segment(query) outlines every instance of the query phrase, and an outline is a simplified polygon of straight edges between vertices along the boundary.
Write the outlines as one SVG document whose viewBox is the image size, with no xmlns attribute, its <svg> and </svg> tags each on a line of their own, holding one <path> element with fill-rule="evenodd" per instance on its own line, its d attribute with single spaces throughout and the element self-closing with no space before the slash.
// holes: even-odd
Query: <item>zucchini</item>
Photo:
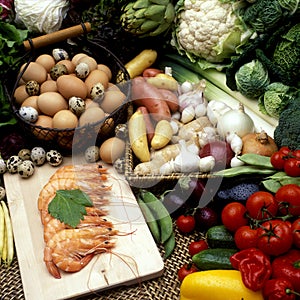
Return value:
<svg viewBox="0 0 300 300">
<path fill-rule="evenodd" d="M 215 249 L 206 249 L 196 254 L 192 257 L 192 261 L 194 262 L 198 269 L 203 270 L 225 269 L 233 269 L 233 268 L 230 261 L 230 257 L 238 251 L 237 249 L 213 248 Z"/>
<path fill-rule="evenodd" d="M 224 225 L 215 225 L 217 226 L 210 227 L 207 231 L 206 236 L 207 242 L 210 248 L 230 248 L 228 249 L 236 248 L 236 244 L 235 243 L 233 234 L 229 231 L 228 231 Z"/>
</svg>

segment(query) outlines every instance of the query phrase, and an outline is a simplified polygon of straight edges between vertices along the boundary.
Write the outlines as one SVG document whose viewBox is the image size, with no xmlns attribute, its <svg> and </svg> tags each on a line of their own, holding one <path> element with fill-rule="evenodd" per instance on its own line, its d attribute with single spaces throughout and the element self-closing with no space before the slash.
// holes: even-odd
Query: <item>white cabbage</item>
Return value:
<svg viewBox="0 0 300 300">
<path fill-rule="evenodd" d="M 50 33 L 59 30 L 69 8 L 69 2 L 65 0 L 42 0 L 44 1 L 36 0 L 16 0 L 14 1 L 16 16 L 16 22 L 21 23 L 29 30 L 33 32 L 46 33 Z"/>
</svg>

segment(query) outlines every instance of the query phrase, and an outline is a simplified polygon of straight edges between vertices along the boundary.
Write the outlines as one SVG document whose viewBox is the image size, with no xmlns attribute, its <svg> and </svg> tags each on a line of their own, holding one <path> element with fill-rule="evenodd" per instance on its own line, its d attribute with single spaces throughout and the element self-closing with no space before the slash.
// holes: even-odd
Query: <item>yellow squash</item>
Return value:
<svg viewBox="0 0 300 300">
<path fill-rule="evenodd" d="M 241 275 L 240 271 L 234 270 L 209 270 L 207 271 L 201 271 L 193 273 L 185 277 L 181 285 L 180 292 L 180 300 L 250 300 L 263 300 L 262 292 L 260 291 L 255 292 L 245 287 L 242 281 Z"/>
</svg>

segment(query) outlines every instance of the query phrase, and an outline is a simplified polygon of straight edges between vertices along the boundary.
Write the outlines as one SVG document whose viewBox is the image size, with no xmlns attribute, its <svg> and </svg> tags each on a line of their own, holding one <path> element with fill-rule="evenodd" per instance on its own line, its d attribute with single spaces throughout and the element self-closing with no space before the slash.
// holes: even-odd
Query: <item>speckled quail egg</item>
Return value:
<svg viewBox="0 0 300 300">
<path fill-rule="evenodd" d="M 57 64 L 53 67 L 52 67 L 49 73 L 51 78 L 55 81 L 61 76 L 64 75 L 68 75 L 68 71 L 67 67 L 63 64 Z"/>
<path fill-rule="evenodd" d="M 103 100 L 105 89 L 102 83 L 99 82 L 94 85 L 93 86 L 90 93 L 91 97 L 92 100 L 99 103 Z"/>
<path fill-rule="evenodd" d="M 86 105 L 85 100 L 79 97 L 75 96 L 74 96 L 70 98 L 68 103 L 69 107 L 69 111 L 70 109 L 75 115 L 79 117 L 85 110 L 86 109 Z"/>
<path fill-rule="evenodd" d="M 43 165 L 46 159 L 46 151 L 41 147 L 34 147 L 31 151 L 31 159 L 34 164 L 38 166 Z"/>
<path fill-rule="evenodd" d="M 59 152 L 56 150 L 51 150 L 46 153 L 46 159 L 47 161 L 50 165 L 55 167 L 60 165 L 63 161 L 63 157 L 60 152 Z"/>
<path fill-rule="evenodd" d="M 6 162 L 6 165 L 8 172 L 12 174 L 17 173 L 18 169 L 18 165 L 23 162 L 22 161 L 17 155 L 16 155 L 14 155 L 10 157 L 9 158 Z"/>
<path fill-rule="evenodd" d="M 34 80 L 31 80 L 27 82 L 25 86 L 26 91 L 29 96 L 34 96 L 39 94 L 40 90 L 40 86 L 38 82 Z"/>
<path fill-rule="evenodd" d="M 25 149 L 21 149 L 18 153 L 18 156 L 24 161 L 26 160 L 30 160 L 31 156 L 31 152 L 30 149 L 23 148 Z"/>
<path fill-rule="evenodd" d="M 5 173 L 7 169 L 6 162 L 5 163 L 4 159 L 0 158 L 0 174 L 4 174 Z"/>
<path fill-rule="evenodd" d="M 0 189 L 0 200 L 4 200 L 5 196 L 6 196 L 6 192 L 5 188 L 1 186 Z"/>
<path fill-rule="evenodd" d="M 114 163 L 113 165 L 116 170 L 119 174 L 124 174 L 125 170 L 125 159 L 123 156 L 122 158 L 118 158 Z"/>
<path fill-rule="evenodd" d="M 87 63 L 81 62 L 83 63 L 79 63 L 75 68 L 75 72 L 76 76 L 83 79 L 87 77 L 88 76 L 90 71 L 89 72 L 89 67 Z"/>
<path fill-rule="evenodd" d="M 21 162 L 22 163 L 18 165 L 18 174 L 23 178 L 27 178 L 33 175 L 35 168 L 33 162 L 30 160 L 25 160 Z"/>
<path fill-rule="evenodd" d="M 52 50 L 52 55 L 56 62 L 60 61 L 61 60 L 67 60 L 69 59 L 69 55 L 67 51 L 63 49 L 59 48 L 56 48 Z"/>
<path fill-rule="evenodd" d="M 128 133 L 128 129 L 126 124 L 118 124 L 115 128 L 115 136 L 121 139 L 125 140 L 127 137 Z"/>
<path fill-rule="evenodd" d="M 30 106 L 22 106 L 19 110 L 19 115 L 26 121 L 33 123 L 37 121 L 38 117 L 38 113 L 36 109 Z"/>
<path fill-rule="evenodd" d="M 98 161 L 100 157 L 99 147 L 95 146 L 89 146 L 85 151 L 85 158 L 87 162 L 92 163 Z"/>
</svg>

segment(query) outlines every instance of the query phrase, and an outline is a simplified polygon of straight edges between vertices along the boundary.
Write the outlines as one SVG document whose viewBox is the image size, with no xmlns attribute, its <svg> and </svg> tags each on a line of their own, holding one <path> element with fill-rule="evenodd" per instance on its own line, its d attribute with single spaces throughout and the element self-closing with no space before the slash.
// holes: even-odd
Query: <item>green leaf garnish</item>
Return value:
<svg viewBox="0 0 300 300">
<path fill-rule="evenodd" d="M 53 217 L 70 226 L 74 228 L 79 224 L 80 220 L 82 220 L 87 213 L 85 207 L 89 207 L 93 206 L 93 203 L 88 195 L 79 189 L 73 190 L 57 190 L 55 196 L 49 204 L 48 207 L 48 211 Z"/>
</svg>

